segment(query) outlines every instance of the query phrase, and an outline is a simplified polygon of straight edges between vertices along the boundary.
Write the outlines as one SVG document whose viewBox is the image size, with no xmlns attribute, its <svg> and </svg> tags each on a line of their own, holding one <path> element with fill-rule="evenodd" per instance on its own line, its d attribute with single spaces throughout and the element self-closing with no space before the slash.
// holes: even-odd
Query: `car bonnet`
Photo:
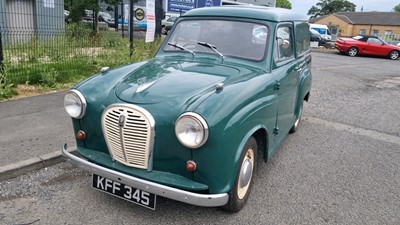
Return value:
<svg viewBox="0 0 400 225">
<path fill-rule="evenodd" d="M 185 101 L 195 95 L 205 91 L 214 89 L 215 85 L 242 74 L 240 69 L 234 68 L 226 65 L 195 62 L 169 61 L 156 60 L 151 60 L 126 76 L 121 83 L 116 86 L 116 94 L 118 98 L 125 102 L 137 104 L 151 104 L 171 100 L 180 100 Z"/>
</svg>

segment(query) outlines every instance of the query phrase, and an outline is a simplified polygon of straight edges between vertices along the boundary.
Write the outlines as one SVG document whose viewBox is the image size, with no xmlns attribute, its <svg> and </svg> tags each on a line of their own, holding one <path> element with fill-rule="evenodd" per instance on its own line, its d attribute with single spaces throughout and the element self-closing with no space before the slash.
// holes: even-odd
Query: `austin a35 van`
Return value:
<svg viewBox="0 0 400 225">
<path fill-rule="evenodd" d="M 308 101 L 311 87 L 311 65 L 309 25 L 306 18 L 284 9 L 249 6 L 221 6 L 191 10 L 180 17 L 152 59 L 110 70 L 104 69 L 98 74 L 74 86 L 64 97 L 65 110 L 71 116 L 77 144 L 77 155 L 69 153 L 65 144 L 62 153 L 74 164 L 93 174 L 92 187 L 152 209 L 156 208 L 156 195 L 193 205 L 209 207 L 220 207 L 231 212 L 240 211 L 249 197 L 257 164 L 265 162 L 271 157 L 288 134 L 295 132 L 301 119 L 303 102 Z"/>
</svg>

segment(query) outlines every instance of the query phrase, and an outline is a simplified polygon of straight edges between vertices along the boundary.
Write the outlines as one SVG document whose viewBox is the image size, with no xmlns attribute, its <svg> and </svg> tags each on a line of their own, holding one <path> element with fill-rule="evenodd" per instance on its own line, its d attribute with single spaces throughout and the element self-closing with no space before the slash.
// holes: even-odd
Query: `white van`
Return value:
<svg viewBox="0 0 400 225">
<path fill-rule="evenodd" d="M 322 37 L 329 41 L 332 39 L 331 34 L 328 27 L 326 26 L 328 25 L 316 24 L 310 24 L 310 28 L 317 31 L 317 32 L 321 34 Z"/>
</svg>

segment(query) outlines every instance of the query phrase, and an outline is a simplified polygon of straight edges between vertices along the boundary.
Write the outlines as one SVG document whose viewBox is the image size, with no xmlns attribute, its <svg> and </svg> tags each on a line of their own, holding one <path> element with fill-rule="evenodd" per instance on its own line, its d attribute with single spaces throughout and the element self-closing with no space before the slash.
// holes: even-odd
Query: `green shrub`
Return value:
<svg viewBox="0 0 400 225">
<path fill-rule="evenodd" d="M 6 74 L 7 76 L 8 71 L 6 65 L 2 64 L 4 65 L 0 65 L 0 100 L 7 99 L 18 93 L 12 88 L 13 86 L 13 84 L 8 82 L 7 78 Z"/>
</svg>

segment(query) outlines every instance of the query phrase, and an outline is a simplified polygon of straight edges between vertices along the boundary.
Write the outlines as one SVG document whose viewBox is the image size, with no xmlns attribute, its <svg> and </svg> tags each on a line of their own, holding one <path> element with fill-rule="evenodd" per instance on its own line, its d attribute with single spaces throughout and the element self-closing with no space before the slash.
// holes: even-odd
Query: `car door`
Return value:
<svg viewBox="0 0 400 225">
<path fill-rule="evenodd" d="M 294 121 L 294 117 L 296 101 L 298 91 L 299 73 L 296 62 L 294 49 L 295 41 L 294 43 L 293 24 L 291 23 L 285 23 L 278 26 L 276 33 L 274 48 L 274 57 L 275 67 L 273 71 L 276 77 L 275 86 L 278 98 L 277 117 L 276 126 L 274 130 L 275 140 L 278 143 L 286 136 Z"/>
<path fill-rule="evenodd" d="M 365 47 L 365 52 L 366 54 L 377 55 L 386 56 L 388 53 L 386 48 L 385 47 L 383 42 L 377 38 L 373 37 L 369 37 L 367 40 L 367 43 Z"/>
</svg>

